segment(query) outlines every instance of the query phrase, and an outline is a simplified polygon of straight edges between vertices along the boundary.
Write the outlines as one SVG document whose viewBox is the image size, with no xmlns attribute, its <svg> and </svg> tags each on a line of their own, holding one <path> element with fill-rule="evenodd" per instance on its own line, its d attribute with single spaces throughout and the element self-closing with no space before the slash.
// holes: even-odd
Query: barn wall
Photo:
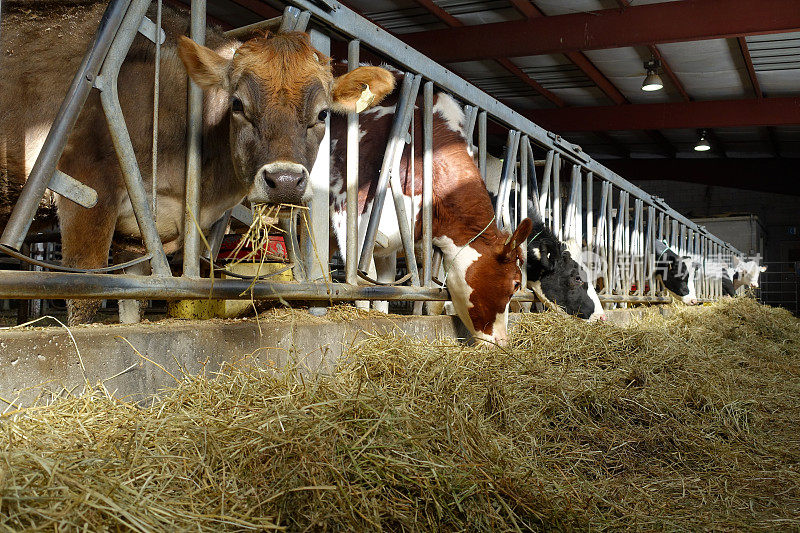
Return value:
<svg viewBox="0 0 800 533">
<path fill-rule="evenodd" d="M 742 190 L 733 188 L 666 180 L 637 180 L 635 183 L 649 193 L 662 197 L 675 209 L 692 219 L 727 215 L 741 215 L 752 214 L 756 215 L 766 231 L 765 261 L 800 261 L 800 207 L 796 196 Z"/>
</svg>

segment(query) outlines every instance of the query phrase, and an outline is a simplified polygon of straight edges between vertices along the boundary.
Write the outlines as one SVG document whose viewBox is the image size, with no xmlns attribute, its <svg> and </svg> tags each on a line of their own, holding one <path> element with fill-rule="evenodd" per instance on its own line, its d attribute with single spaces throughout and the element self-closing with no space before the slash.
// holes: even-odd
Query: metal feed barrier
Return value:
<svg viewBox="0 0 800 533">
<path fill-rule="evenodd" d="M 698 300 L 714 300 L 722 295 L 721 279 L 710 268 L 714 261 L 730 265 L 734 256 L 743 257 L 739 251 L 586 155 L 580 147 L 548 132 L 334 0 L 292 0 L 283 17 L 228 32 L 240 37 L 257 28 L 278 27 L 282 30 L 309 30 L 314 47 L 329 55 L 332 35 L 348 38 L 348 65 L 357 66 L 362 45 L 405 70 L 390 136 L 386 146 L 364 244 L 359 249 L 357 224 L 358 114 L 350 113 L 347 124 L 347 225 L 345 283 L 332 283 L 328 261 L 330 137 L 326 134 L 311 174 L 310 224 L 299 230 L 295 215 L 283 220 L 297 284 L 200 278 L 201 240 L 190 215 L 186 219 L 182 278 L 173 278 L 154 221 L 155 198 L 149 200 L 119 104 L 116 79 L 134 37 L 140 32 L 155 42 L 157 53 L 164 37 L 160 27 L 160 10 L 155 24 L 145 16 L 151 0 L 111 0 L 100 24 L 96 38 L 79 69 L 0 240 L 0 249 L 17 258 L 41 198 L 48 188 L 88 208 L 97 197 L 93 190 L 55 169 L 70 132 L 91 90 L 100 90 L 102 105 L 147 252 L 138 260 L 101 269 L 81 271 L 40 262 L 37 266 L 54 271 L 0 271 L 0 298 L 5 298 L 236 299 L 274 299 L 319 301 L 388 300 L 447 300 L 447 292 L 435 282 L 436 258 L 432 243 L 433 109 L 434 86 L 457 97 L 465 106 L 467 139 L 473 142 L 479 169 L 486 178 L 488 123 L 507 129 L 508 135 L 498 190 L 497 219 L 502 228 L 512 229 L 527 215 L 529 198 L 558 236 L 584 249 L 583 261 L 591 277 L 604 279 L 600 299 L 607 304 L 672 301 L 656 286 L 655 240 L 664 240 L 677 254 L 694 256 L 698 262 Z M 420 90 L 422 94 L 423 176 L 421 258 L 417 258 L 412 231 L 418 212 L 406 212 L 400 185 L 399 162 L 408 139 Z M 377 223 L 389 191 L 398 217 L 410 285 L 384 280 L 378 285 L 365 284 L 375 247 L 382 245 Z M 202 92 L 192 82 L 189 97 L 186 197 L 186 213 L 198 213 L 201 156 Z M 191 37 L 202 45 L 205 31 L 205 0 L 192 0 Z M 231 215 L 246 220 L 250 213 L 239 205 L 214 225 L 210 237 L 213 259 Z M 146 260 L 152 265 L 152 276 L 107 274 Z M 534 295 L 525 289 L 514 298 L 531 301 Z M 154 80 L 155 114 L 158 108 L 159 79 Z M 158 168 L 155 148 L 153 168 Z"/>
</svg>

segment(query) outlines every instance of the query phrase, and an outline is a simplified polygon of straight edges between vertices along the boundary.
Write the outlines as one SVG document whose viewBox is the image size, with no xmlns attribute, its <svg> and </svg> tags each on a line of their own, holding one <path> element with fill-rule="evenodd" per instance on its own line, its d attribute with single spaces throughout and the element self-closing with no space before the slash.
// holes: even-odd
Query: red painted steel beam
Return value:
<svg viewBox="0 0 800 533">
<path fill-rule="evenodd" d="M 615 106 L 581 107 L 530 111 L 523 113 L 542 126 L 557 132 L 631 130 L 689 128 L 710 128 L 795 125 L 800 124 L 800 96 L 758 99 L 684 102 L 651 104 L 635 104 L 622 107 Z"/>
<path fill-rule="evenodd" d="M 522 71 L 518 66 L 506 58 L 499 58 L 498 62 L 509 72 L 549 101 L 558 107 L 564 107 L 566 104 L 562 99 L 544 87 Z M 450 27 L 464 27 L 464 25 L 459 19 L 440 7 L 431 0 L 415 0 L 416 3 Z"/>
<path fill-rule="evenodd" d="M 571 52 L 583 50 L 615 48 L 669 42 L 692 41 L 794 31 L 800 30 L 800 11 L 796 0 L 683 0 L 679 2 L 668 2 L 614 9 L 453 28 L 408 34 L 400 36 L 407 43 L 440 62 L 450 62 Z"/>
<path fill-rule="evenodd" d="M 738 41 L 752 87 L 756 98 L 763 98 L 763 94 L 755 70 L 745 37 L 739 37 Z M 797 9 L 800 9 L 799 5 Z"/>
<path fill-rule="evenodd" d="M 769 192 L 800 196 L 800 181 L 793 179 L 800 159 L 773 158 L 669 158 L 667 159 L 610 159 L 601 161 L 604 165 L 635 183 L 639 180 L 670 180 Z"/>
</svg>

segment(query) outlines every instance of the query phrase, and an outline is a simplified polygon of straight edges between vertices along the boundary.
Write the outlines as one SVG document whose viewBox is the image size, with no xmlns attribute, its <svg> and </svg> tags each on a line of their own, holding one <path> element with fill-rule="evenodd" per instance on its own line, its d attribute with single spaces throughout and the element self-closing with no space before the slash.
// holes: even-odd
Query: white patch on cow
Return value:
<svg viewBox="0 0 800 533">
<path fill-rule="evenodd" d="M 496 196 L 499 189 L 499 184 L 502 172 L 502 167 L 503 163 L 501 159 L 494 157 L 487 153 L 486 162 L 486 175 L 483 177 L 488 191 L 492 194 Z"/>
<path fill-rule="evenodd" d="M 473 335 L 479 337 L 478 332 L 476 332 L 469 314 L 469 309 L 474 306 L 470 300 L 473 289 L 466 281 L 466 273 L 470 266 L 481 257 L 480 253 L 470 246 L 456 246 L 453 240 L 445 235 L 434 239 L 434 245 L 440 248 L 443 254 L 443 267 L 445 272 L 446 284 L 456 313 Z"/>
<path fill-rule="evenodd" d="M 388 114 L 394 114 L 396 106 L 392 105 L 390 106 L 375 106 L 361 113 L 361 116 L 367 116 L 369 115 L 372 119 L 377 120 Z"/>
<path fill-rule="evenodd" d="M 682 260 L 684 267 L 688 273 L 687 284 L 689 293 L 681 297 L 682 303 L 689 305 L 697 305 L 697 296 L 695 280 L 696 268 L 696 262 L 691 258 L 682 258 Z"/>
<path fill-rule="evenodd" d="M 588 275 L 589 270 L 583 260 L 583 252 L 581 248 L 575 240 L 570 239 L 565 243 L 567 249 L 572 257 L 577 263 L 582 272 L 582 276 L 587 282 L 587 294 L 594 304 L 594 309 L 588 320 L 591 321 L 602 320 L 606 320 L 606 314 L 602 304 L 600 301 L 595 289 L 593 280 L 590 280 Z"/>
<path fill-rule="evenodd" d="M 536 261 L 541 261 L 541 252 L 540 248 L 536 247 L 531 250 L 532 255 L 538 260 Z"/>
<path fill-rule="evenodd" d="M 465 134 L 464 127 L 466 118 L 462 108 L 453 98 L 448 95 L 440 92 L 437 96 L 437 101 L 433 108 L 433 112 L 440 115 L 446 123 L 449 129 L 464 136 Z"/>
</svg>

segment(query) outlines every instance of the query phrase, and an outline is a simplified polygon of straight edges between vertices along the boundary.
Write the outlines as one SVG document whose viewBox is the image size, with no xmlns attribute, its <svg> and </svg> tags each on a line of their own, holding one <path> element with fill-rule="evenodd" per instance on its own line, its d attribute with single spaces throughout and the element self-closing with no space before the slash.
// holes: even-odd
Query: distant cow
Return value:
<svg viewBox="0 0 800 533">
<path fill-rule="evenodd" d="M 767 270 L 767 266 L 759 266 L 757 261 L 742 261 L 734 255 L 733 260 L 733 268 L 723 267 L 722 272 L 722 277 L 723 293 L 729 296 L 735 296 L 735 291 L 742 286 L 754 288 L 759 288 L 759 279 L 760 273 Z"/>
<path fill-rule="evenodd" d="M 325 132 L 325 121 L 329 108 L 352 110 L 367 83 L 378 102 L 394 88 L 395 79 L 388 71 L 375 67 L 360 68 L 334 79 L 328 58 L 316 51 L 305 33 L 265 34 L 242 43 L 226 39 L 218 28 L 208 28 L 206 48 L 183 36 L 189 24 L 187 15 L 165 8 L 163 27 L 168 37 L 162 49 L 159 145 L 157 229 L 168 253 L 178 250 L 183 244 L 185 182 L 187 83 L 186 72 L 204 90 L 203 161 L 200 210 L 195 216 L 204 232 L 230 208 L 247 198 L 250 203 L 300 203 L 308 197 L 308 175 Z M 2 32 L 4 51 L 0 68 L 0 129 L 10 182 L 20 185 L 28 174 L 71 79 L 93 35 L 100 13 L 99 8 L 67 8 L 46 12 L 31 20 L 30 15 L 4 14 Z M 141 236 L 102 114 L 97 92 L 90 96 L 61 159 L 59 169 L 97 190 L 99 200 L 93 209 L 85 209 L 63 198 L 58 203 L 64 265 L 92 268 L 105 267 L 113 237 L 136 240 Z M 150 174 L 153 99 L 154 45 L 140 34 L 134 42 L 119 76 L 121 104 L 143 176 Z M 91 320 L 100 302 L 70 302 L 70 325 Z"/>
<path fill-rule="evenodd" d="M 477 339 L 504 344 L 507 337 L 507 316 L 510 299 L 520 287 L 521 273 L 517 263 L 520 257 L 519 244 L 528 237 L 531 227 L 530 219 L 524 219 L 512 235 L 500 231 L 496 223 L 489 195 L 468 149 L 464 131 L 465 116 L 461 108 L 453 98 L 443 93 L 434 95 L 433 138 L 433 244 L 442 251 L 444 275 L 457 314 Z M 393 95 L 382 105 L 362 114 L 360 125 L 359 188 L 359 234 L 362 241 L 394 113 L 397 95 Z M 346 120 L 337 119 L 332 124 L 332 136 L 335 142 L 332 159 L 331 186 L 331 215 L 332 225 L 342 256 L 346 254 L 346 191 L 345 184 L 346 148 Z M 411 189 L 412 169 L 409 146 L 405 147 L 399 171 L 406 207 L 409 213 L 413 205 L 417 214 L 414 226 L 415 240 L 420 241 L 422 230 L 421 204 L 422 186 L 422 119 L 419 104 L 415 112 L 414 190 Z M 402 249 L 392 197 L 387 196 L 379 229 L 387 237 L 388 246 L 376 247 L 374 256 L 377 270 L 394 278 L 395 254 Z"/>
<path fill-rule="evenodd" d="M 665 287 L 680 298 L 685 304 L 694 305 L 698 304 L 695 284 L 696 263 L 690 256 L 680 256 L 676 253 L 663 241 L 655 240 L 655 276 L 661 279 Z"/>
<path fill-rule="evenodd" d="M 526 267 L 528 287 L 536 293 L 538 297 L 547 300 L 541 303 L 558 305 L 568 314 L 591 320 L 605 320 L 606 315 L 592 282 L 588 278 L 588 270 L 581 262 L 581 248 L 572 242 L 564 243 L 546 226 L 535 202 L 528 199 L 528 212 L 534 222 L 529 240 Z M 495 206 L 503 162 L 499 159 L 487 154 L 486 183 Z M 538 191 L 531 187 L 534 197 L 538 197 Z"/>
</svg>

